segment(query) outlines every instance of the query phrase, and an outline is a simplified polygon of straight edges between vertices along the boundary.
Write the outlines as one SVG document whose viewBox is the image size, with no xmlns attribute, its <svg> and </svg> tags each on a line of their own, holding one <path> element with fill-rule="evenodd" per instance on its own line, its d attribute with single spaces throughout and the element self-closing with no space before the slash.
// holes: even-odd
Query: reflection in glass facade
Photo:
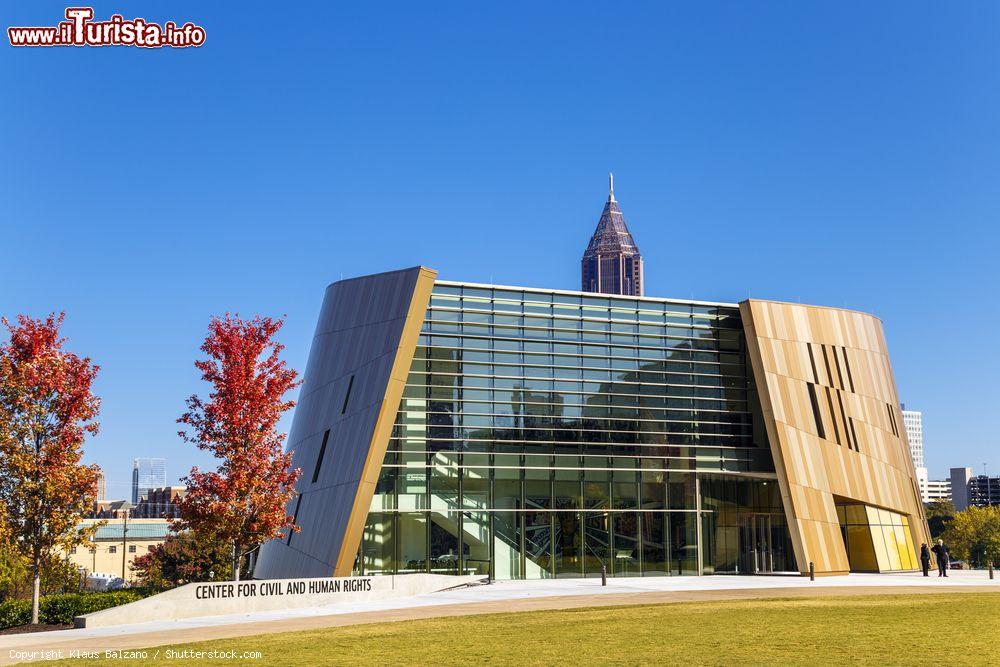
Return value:
<svg viewBox="0 0 1000 667">
<path fill-rule="evenodd" d="M 847 549 L 851 570 L 859 572 L 881 572 L 917 569 L 919 567 L 908 517 L 895 512 L 858 503 L 843 502 L 837 505 L 838 518 Z"/>
<path fill-rule="evenodd" d="M 739 311 L 733 306 L 437 282 L 432 295 L 363 536 L 355 570 L 366 574 L 416 572 L 486 574 L 498 579 L 599 576 L 602 565 L 611 576 L 661 576 L 681 574 L 796 571 L 769 450 L 747 362 Z"/>
</svg>

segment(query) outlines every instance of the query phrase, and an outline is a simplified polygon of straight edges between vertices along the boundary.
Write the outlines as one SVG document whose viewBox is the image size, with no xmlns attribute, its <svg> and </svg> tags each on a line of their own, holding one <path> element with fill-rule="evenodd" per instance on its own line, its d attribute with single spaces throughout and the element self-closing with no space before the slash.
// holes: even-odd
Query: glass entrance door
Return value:
<svg viewBox="0 0 1000 667">
<path fill-rule="evenodd" d="M 741 572 L 747 574 L 771 574 L 774 570 L 774 546 L 772 542 L 772 535 L 771 516 L 764 514 L 754 514 L 744 516 L 740 529 L 741 555 Z"/>
</svg>

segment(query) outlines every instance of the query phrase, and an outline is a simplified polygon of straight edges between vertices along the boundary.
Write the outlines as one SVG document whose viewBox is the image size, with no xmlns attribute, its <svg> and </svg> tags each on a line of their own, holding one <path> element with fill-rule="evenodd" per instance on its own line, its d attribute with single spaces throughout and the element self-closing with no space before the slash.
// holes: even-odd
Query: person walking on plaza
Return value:
<svg viewBox="0 0 1000 667">
<path fill-rule="evenodd" d="M 925 542 L 921 544 L 920 558 L 923 576 L 928 578 L 929 573 L 931 558 L 930 550 Z"/>
<path fill-rule="evenodd" d="M 939 577 L 946 577 L 950 559 L 950 555 L 948 549 L 944 544 L 943 540 L 939 539 L 936 545 L 930 550 L 935 553 L 939 572 Z"/>
</svg>

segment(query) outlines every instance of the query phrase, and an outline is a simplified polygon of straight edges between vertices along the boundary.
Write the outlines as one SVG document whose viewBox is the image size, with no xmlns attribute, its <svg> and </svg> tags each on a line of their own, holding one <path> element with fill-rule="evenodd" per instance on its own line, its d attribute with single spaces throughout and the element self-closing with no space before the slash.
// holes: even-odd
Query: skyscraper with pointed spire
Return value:
<svg viewBox="0 0 1000 667">
<path fill-rule="evenodd" d="M 614 195 L 613 174 L 609 174 L 609 195 L 594 233 L 583 255 L 581 264 L 582 290 L 588 292 L 643 296 L 643 264 L 639 250 L 627 227 Z"/>
</svg>

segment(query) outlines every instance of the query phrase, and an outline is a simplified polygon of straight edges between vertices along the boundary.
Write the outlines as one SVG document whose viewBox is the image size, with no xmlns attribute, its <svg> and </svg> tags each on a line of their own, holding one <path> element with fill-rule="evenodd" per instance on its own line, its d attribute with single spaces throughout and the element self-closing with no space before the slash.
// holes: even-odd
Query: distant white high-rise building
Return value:
<svg viewBox="0 0 1000 667">
<path fill-rule="evenodd" d="M 922 431 L 922 412 L 905 410 L 905 403 L 902 410 L 903 419 L 914 467 L 924 467 L 924 457 Z"/>
<path fill-rule="evenodd" d="M 951 498 L 951 480 L 930 480 L 928 470 L 924 464 L 924 456 L 922 426 L 922 411 L 905 410 L 905 403 L 902 407 L 903 421 L 915 470 L 922 501 L 926 503 Z"/>
<path fill-rule="evenodd" d="M 96 501 L 101 501 L 106 499 L 107 495 L 106 487 L 107 485 L 106 478 L 103 471 L 99 471 L 97 478 L 97 482 Z"/>
<path fill-rule="evenodd" d="M 132 501 L 133 505 L 137 504 L 143 497 L 147 496 L 150 489 L 166 487 L 165 458 L 138 458 L 133 460 L 132 487 Z"/>
</svg>

